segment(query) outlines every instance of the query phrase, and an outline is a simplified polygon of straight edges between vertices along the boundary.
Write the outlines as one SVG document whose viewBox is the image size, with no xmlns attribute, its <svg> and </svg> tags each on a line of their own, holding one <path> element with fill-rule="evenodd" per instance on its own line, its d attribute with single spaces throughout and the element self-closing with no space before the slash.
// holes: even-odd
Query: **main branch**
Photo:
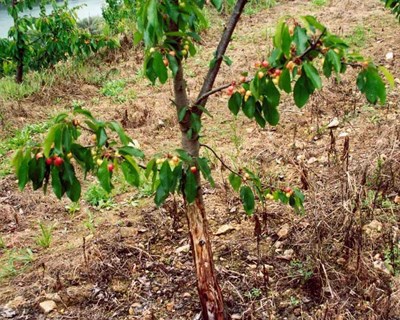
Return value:
<svg viewBox="0 0 400 320">
<path fill-rule="evenodd" d="M 223 33 L 216 51 L 215 58 L 215 62 L 212 68 L 210 68 L 206 76 L 202 87 L 194 105 L 192 110 L 199 115 L 203 114 L 201 108 L 197 108 L 198 105 L 205 106 L 207 102 L 209 95 L 205 95 L 212 90 L 214 83 L 220 69 L 221 64 L 227 48 L 231 39 L 232 35 L 234 31 L 245 6 L 248 0 L 238 0 L 234 8 L 233 12 L 225 29 Z"/>
</svg>

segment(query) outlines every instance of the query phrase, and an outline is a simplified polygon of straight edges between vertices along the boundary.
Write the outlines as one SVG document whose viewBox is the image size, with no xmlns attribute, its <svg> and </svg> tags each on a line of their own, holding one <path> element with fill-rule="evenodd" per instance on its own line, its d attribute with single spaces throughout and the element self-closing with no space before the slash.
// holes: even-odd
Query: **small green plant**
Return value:
<svg viewBox="0 0 400 320">
<path fill-rule="evenodd" d="M 292 260 L 290 263 L 291 270 L 290 273 L 293 278 L 300 278 L 301 282 L 304 283 L 308 281 L 313 275 L 313 272 L 310 265 L 299 260 Z"/>
<path fill-rule="evenodd" d="M 294 296 L 290 296 L 290 304 L 293 306 L 297 306 L 299 305 L 301 301 L 296 297 Z"/>
<path fill-rule="evenodd" d="M 122 80 L 113 80 L 106 82 L 100 91 L 105 96 L 111 97 L 115 97 L 119 95 L 124 91 L 126 84 L 126 82 L 125 81 L 121 79 Z"/>
<path fill-rule="evenodd" d="M 252 288 L 250 291 L 245 294 L 245 296 L 246 296 L 250 299 L 257 299 L 261 297 L 262 296 L 262 292 L 261 289 L 257 288 Z"/>
<path fill-rule="evenodd" d="M 68 212 L 69 214 L 73 216 L 75 213 L 80 211 L 80 203 L 78 202 L 73 202 L 70 204 L 65 206 L 65 208 Z"/>
<path fill-rule="evenodd" d="M 312 4 L 318 6 L 323 6 L 327 4 L 327 0 L 312 0 Z"/>
<path fill-rule="evenodd" d="M 39 222 L 40 234 L 37 238 L 36 240 L 36 244 L 45 249 L 45 248 L 49 248 L 52 238 L 52 232 L 54 227 L 52 226 L 47 226 L 45 225 L 41 222 Z"/>
<path fill-rule="evenodd" d="M 357 25 L 359 26 L 356 26 L 352 33 L 348 36 L 346 37 L 346 41 L 347 41 L 349 45 L 360 48 L 364 47 L 366 43 L 367 39 L 367 30 L 361 25 Z"/>
<path fill-rule="evenodd" d="M 18 249 L 7 250 L 4 255 L 0 258 L 0 281 L 11 276 L 15 276 L 18 272 L 23 270 L 28 264 L 32 262 L 34 258 L 33 253 L 30 248 L 16 250 Z"/>
<path fill-rule="evenodd" d="M 400 250 L 399 245 L 396 245 L 391 248 L 385 250 L 384 255 L 385 260 L 384 261 L 387 267 L 392 270 L 392 271 L 397 277 L 400 273 Z"/>
<path fill-rule="evenodd" d="M 95 207 L 102 208 L 109 208 L 113 206 L 114 204 L 111 195 L 100 186 L 101 185 L 96 184 L 92 184 L 85 193 L 84 198 L 89 204 Z"/>
<path fill-rule="evenodd" d="M 84 227 L 89 230 L 92 234 L 94 233 L 96 228 L 95 221 L 93 213 L 89 210 L 87 210 L 87 220 L 86 218 L 83 222 Z"/>
<path fill-rule="evenodd" d="M 5 249 L 6 248 L 6 244 L 3 238 L 3 237 L 0 236 L 0 250 Z"/>
</svg>

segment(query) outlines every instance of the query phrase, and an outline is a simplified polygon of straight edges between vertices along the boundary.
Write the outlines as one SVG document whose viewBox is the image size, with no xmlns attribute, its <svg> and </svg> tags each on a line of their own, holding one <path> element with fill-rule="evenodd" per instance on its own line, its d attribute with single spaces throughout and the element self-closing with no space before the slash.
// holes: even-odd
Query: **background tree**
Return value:
<svg viewBox="0 0 400 320">
<path fill-rule="evenodd" d="M 57 117 L 44 142 L 25 147 L 17 152 L 14 161 L 20 189 L 32 180 L 34 189 L 46 188 L 50 183 L 55 194 L 60 199 L 65 193 L 73 201 L 78 201 L 81 193 L 81 185 L 77 177 L 75 168 L 78 164 L 85 173 L 94 172 L 105 190 L 111 191 L 114 170 L 121 169 L 127 182 L 136 187 L 141 184 L 141 174 L 152 181 L 156 204 L 161 205 L 170 194 L 180 193 L 184 200 L 193 256 L 198 282 L 198 290 L 204 319 L 223 319 L 227 317 L 224 313 L 223 299 L 215 271 L 206 213 L 202 195 L 201 175 L 212 185 L 214 184 L 208 160 L 200 155 L 201 148 L 208 148 L 219 158 L 215 151 L 201 142 L 201 131 L 204 115 L 211 115 L 206 106 L 208 99 L 214 94 L 223 90 L 229 95 L 228 108 L 236 116 L 241 110 L 247 117 L 256 121 L 261 127 L 279 124 L 279 104 L 283 93 L 292 94 L 296 105 L 301 108 L 306 104 L 312 94 L 323 86 L 321 74 L 328 78 L 334 76 L 338 79 L 349 66 L 358 70 L 357 85 L 371 103 L 386 103 L 386 89 L 379 73 L 385 74 L 391 80 L 387 70 L 350 51 L 346 42 L 329 32 L 326 27 L 311 16 L 302 17 L 301 22 L 291 18 L 278 23 L 273 40 L 273 50 L 267 59 L 256 61 L 251 75 L 246 71 L 240 77 L 218 88 L 213 87 L 222 63 L 232 63 L 225 53 L 247 0 L 238 0 L 228 21 L 196 99 L 191 102 L 188 96 L 183 70 L 185 60 L 196 53 L 196 47 L 201 41 L 198 28 L 204 18 L 202 10 L 206 2 L 199 0 L 182 1 L 166 0 L 161 2 L 150 0 L 138 2 L 136 42 L 143 41 L 146 51 L 144 66 L 146 76 L 154 84 L 157 80 L 164 84 L 171 74 L 173 79 L 174 95 L 173 100 L 181 133 L 181 149 L 177 149 L 176 153 L 154 158 L 146 162 L 144 155 L 116 122 L 105 122 L 97 119 L 87 110 L 77 107 L 71 115 L 64 113 Z M 270 199 L 291 205 L 297 212 L 302 213 L 303 196 L 299 190 L 290 188 L 280 189 L 266 186 L 256 174 L 246 168 L 237 171 L 230 169 L 229 181 L 234 189 L 239 192 L 245 210 L 248 215 L 254 214 L 257 202 L 263 206 Z M 87 145 L 81 137 L 83 132 L 91 132 L 94 145 Z M 211 2 L 219 11 L 222 6 L 221 2 L 215 0 Z"/>
<path fill-rule="evenodd" d="M 76 11 L 78 7 L 70 8 L 67 1 L 59 5 L 56 1 L 40 1 L 40 13 L 39 17 L 34 17 L 27 15 L 21 16 L 26 9 L 31 9 L 36 2 L 32 0 L 16 1 L 0 0 L 8 6 L 8 12 L 13 17 L 14 23 L 8 34 L 11 40 L 5 39 L 1 39 L 0 44 L 2 51 L 0 55 L 0 60 L 2 67 L 0 70 L 0 75 L 13 72 L 15 67 L 16 77 L 16 82 L 21 83 L 23 79 L 24 70 L 40 70 L 53 67 L 57 63 L 68 59 L 72 57 L 81 58 L 85 58 L 104 47 L 111 48 L 117 48 L 117 42 L 113 39 L 107 36 L 100 34 L 92 34 L 88 31 L 79 27 L 77 19 Z M 52 4 L 52 10 L 47 14 L 45 6 L 48 2 Z"/>
</svg>

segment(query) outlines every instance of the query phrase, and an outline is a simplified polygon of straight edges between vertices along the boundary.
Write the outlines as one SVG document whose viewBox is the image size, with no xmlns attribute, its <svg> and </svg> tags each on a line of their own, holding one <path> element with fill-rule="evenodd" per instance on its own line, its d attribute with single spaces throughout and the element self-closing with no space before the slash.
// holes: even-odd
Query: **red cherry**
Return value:
<svg viewBox="0 0 400 320">
<path fill-rule="evenodd" d="M 269 62 L 265 60 L 262 62 L 262 66 L 265 68 L 267 68 L 269 66 Z"/>
<path fill-rule="evenodd" d="M 57 167 L 59 167 L 63 164 L 64 160 L 60 157 L 56 157 L 54 160 L 54 165 Z"/>
<path fill-rule="evenodd" d="M 192 166 L 190 169 L 190 170 L 192 173 L 196 173 L 197 171 L 197 167 L 196 166 Z"/>
<path fill-rule="evenodd" d="M 51 165 L 53 164 L 53 159 L 51 158 L 47 158 L 45 161 L 46 165 L 50 166 Z"/>
<path fill-rule="evenodd" d="M 107 165 L 109 166 L 107 167 L 109 172 L 112 172 L 114 169 L 114 165 L 111 163 Z"/>
</svg>

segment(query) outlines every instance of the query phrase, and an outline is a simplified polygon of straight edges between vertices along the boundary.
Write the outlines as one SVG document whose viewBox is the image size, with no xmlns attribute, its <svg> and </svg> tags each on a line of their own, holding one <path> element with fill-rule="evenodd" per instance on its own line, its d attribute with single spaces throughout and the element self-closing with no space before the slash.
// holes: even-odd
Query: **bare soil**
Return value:
<svg viewBox="0 0 400 320">
<path fill-rule="evenodd" d="M 213 237 L 215 261 L 228 312 L 236 319 L 400 319 L 400 205 L 395 201 L 400 194 L 400 40 L 400 24 L 375 0 L 330 1 L 326 6 L 317 6 L 308 1 L 280 1 L 274 8 L 242 17 L 227 54 L 235 63 L 230 67 L 224 66 L 215 86 L 237 79 L 240 72 L 252 68 L 253 62 L 267 55 L 275 21 L 284 16 L 316 15 L 329 29 L 362 44 L 353 31 L 361 28 L 365 43 L 359 48 L 362 53 L 388 68 L 396 79 L 396 87 L 389 92 L 386 106 L 370 106 L 356 90 L 354 72 L 349 71 L 338 85 L 332 80 L 300 111 L 288 96 L 281 106 L 281 123 L 275 128 L 261 129 L 243 116 L 234 119 L 227 108 L 227 95 L 221 94 L 210 99 L 208 107 L 214 118 L 204 118 L 203 143 L 212 147 L 230 165 L 237 168 L 246 166 L 259 172 L 266 182 L 279 187 L 298 186 L 306 194 L 305 215 L 299 217 L 289 208 L 272 202 L 254 217 L 246 217 L 236 194 L 228 187 L 226 170 L 213 157 L 215 190 L 205 183 L 205 200 Z M 7 261 L 6 250 L 32 248 L 34 260 L 25 267 L 16 261 L 17 274 L 2 280 L 0 288 L 0 318 L 33 319 L 198 319 L 200 311 L 191 254 L 184 246 L 188 244 L 186 223 L 180 198 L 171 199 L 161 208 L 156 208 L 152 200 L 129 188 L 120 187 L 114 197 L 115 206 L 104 209 L 93 208 L 82 199 L 79 211 L 72 216 L 65 207 L 70 203 L 28 188 L 21 193 L 12 174 L 0 180 L 0 234 L 8 248 L 0 250 L 0 262 Z M 133 50 L 111 62 L 97 66 L 100 75 L 114 69 L 118 72 L 116 78 L 130 79 L 127 90 L 135 92 L 136 98 L 119 103 L 102 95 L 98 86 L 78 76 L 63 80 L 22 101 L 6 103 L 3 107 L 8 116 L 1 135 L 8 136 L 7 128 L 20 128 L 29 123 L 36 123 L 80 100 L 97 116 L 122 122 L 132 138 L 137 139 L 148 156 L 179 148 L 179 131 L 171 102 L 172 84 L 152 87 L 142 78 L 136 76 L 141 66 L 140 50 Z M 191 98 L 195 98 L 223 26 L 222 17 L 212 17 L 212 28 L 203 34 L 204 45 L 196 57 L 187 62 L 186 76 Z M 39 235 L 38 220 L 54 227 L 50 248 L 44 250 L 34 242 Z M 58 308 L 45 316 L 39 306 L 45 300 L 55 301 Z M 87 210 L 93 211 L 95 228 L 93 233 L 86 228 Z M 235 229 L 223 235 L 215 235 L 220 225 L 231 225 Z M 340 123 L 338 128 L 328 130 L 327 125 L 336 116 Z M 259 242 L 254 234 L 256 220 L 262 224 Z M 394 52 L 394 60 L 385 59 L 386 52 Z"/>
</svg>

